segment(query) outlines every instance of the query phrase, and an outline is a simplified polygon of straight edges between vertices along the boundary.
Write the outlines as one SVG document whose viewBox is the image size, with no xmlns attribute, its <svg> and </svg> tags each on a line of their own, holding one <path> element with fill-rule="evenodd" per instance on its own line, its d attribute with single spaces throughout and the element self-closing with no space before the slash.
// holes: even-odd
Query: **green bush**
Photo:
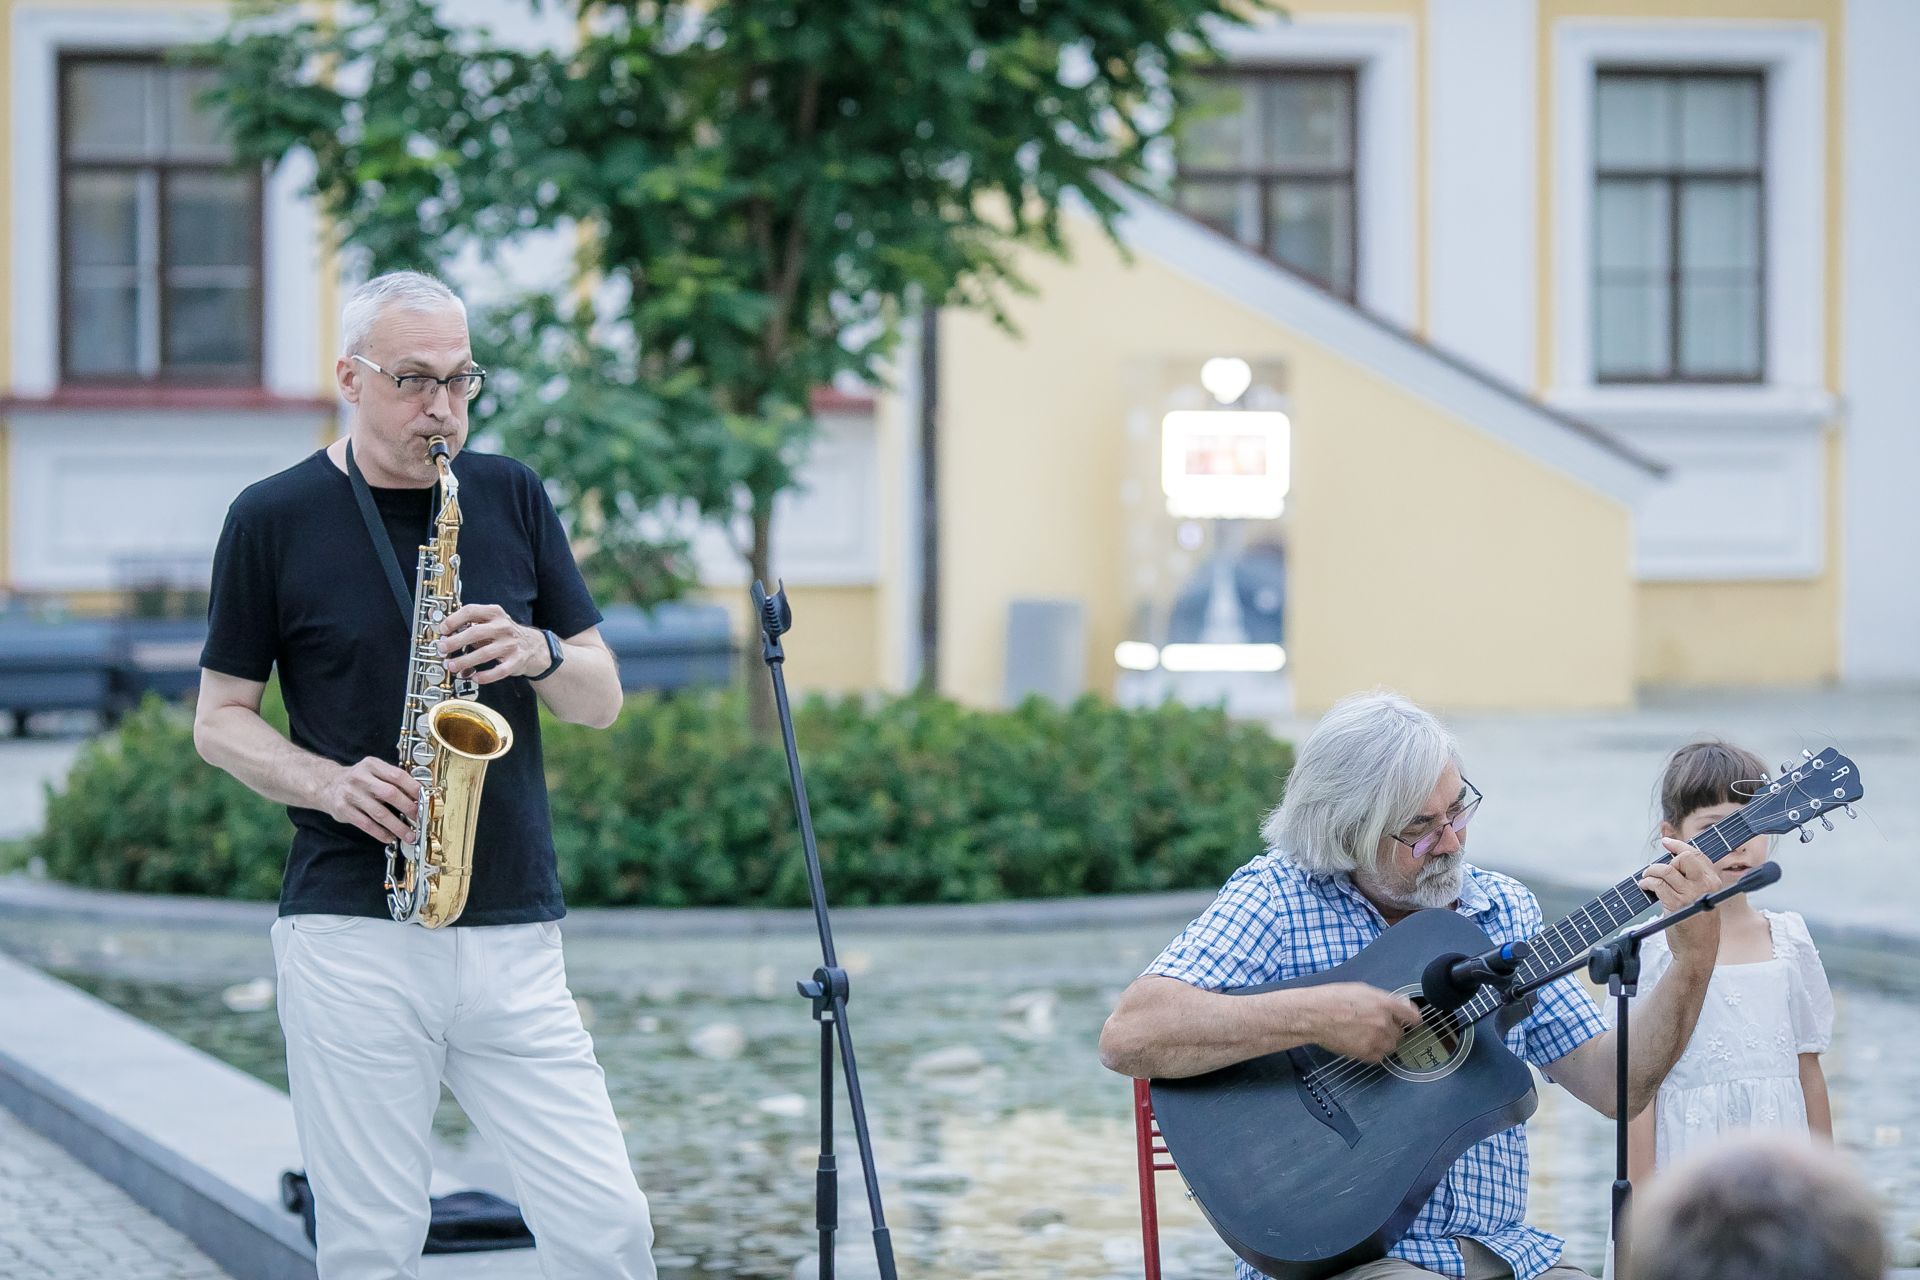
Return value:
<svg viewBox="0 0 1920 1280">
<path fill-rule="evenodd" d="M 43 858 L 50 876 L 101 888 L 259 899 L 277 898 L 292 828 L 283 808 L 252 793 L 228 775 L 201 762 L 194 748 L 189 714 L 151 695 L 114 729 L 90 742 L 79 755 L 61 792 L 49 788 L 44 828 L 27 842 L 29 855 Z M 284 734 L 288 721 L 275 684 L 270 685 L 262 706 L 262 715 Z"/>
<path fill-rule="evenodd" d="M 1292 762 L 1289 746 L 1213 711 L 1173 707 L 1125 712 L 1089 697 L 1065 709 L 1036 700 L 1008 712 L 977 712 L 925 695 L 891 699 L 808 699 L 796 710 L 796 730 L 829 891 L 836 904 L 955 902 L 1211 887 L 1258 849 L 1257 826 Z M 569 901 L 577 905 L 804 905 L 805 872 L 780 745 L 755 740 L 737 694 L 635 696 L 611 731 L 595 731 L 547 720 L 542 731 L 559 863 Z M 30 843 L 56 877 L 103 887 L 264 898 L 275 896 L 290 829 L 283 811 L 197 760 L 184 713 L 152 701 L 81 755 L 63 794 L 50 796 L 46 829 Z M 265 712 L 284 728 L 276 699 Z"/>
</svg>

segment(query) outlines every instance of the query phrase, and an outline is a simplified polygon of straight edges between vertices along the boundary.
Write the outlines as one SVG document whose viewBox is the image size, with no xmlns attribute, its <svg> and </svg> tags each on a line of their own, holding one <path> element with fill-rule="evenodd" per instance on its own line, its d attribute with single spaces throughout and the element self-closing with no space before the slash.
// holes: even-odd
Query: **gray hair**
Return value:
<svg viewBox="0 0 1920 1280">
<path fill-rule="evenodd" d="M 424 273 L 404 270 L 376 276 L 355 289 L 344 306 L 341 320 L 343 357 L 360 353 L 377 319 L 389 306 L 422 313 L 450 306 L 459 310 L 464 320 L 466 310 L 463 302 L 442 280 Z"/>
<path fill-rule="evenodd" d="M 1880 1203 L 1861 1177 L 1838 1152 L 1798 1135 L 1776 1131 L 1727 1139 L 1658 1174 L 1634 1209 L 1633 1276 L 1649 1280 L 1880 1280 L 1889 1262 Z"/>
<path fill-rule="evenodd" d="M 1305 741 L 1286 783 L 1282 801 L 1263 823 L 1262 837 L 1303 869 L 1316 874 L 1376 870 L 1379 843 L 1415 818 L 1448 764 L 1460 760 L 1456 740 L 1436 718 L 1401 695 L 1381 690 L 1350 696 L 1333 705 Z"/>
</svg>

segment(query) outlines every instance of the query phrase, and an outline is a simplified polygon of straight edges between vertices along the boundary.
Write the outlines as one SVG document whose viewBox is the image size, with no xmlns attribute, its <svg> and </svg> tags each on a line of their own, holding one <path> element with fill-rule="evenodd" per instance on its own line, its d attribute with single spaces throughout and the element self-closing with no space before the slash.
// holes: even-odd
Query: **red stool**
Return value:
<svg viewBox="0 0 1920 1280">
<path fill-rule="evenodd" d="M 1133 1083 L 1135 1129 L 1145 1280 L 1161 1280 L 1156 1174 L 1176 1169 L 1154 1118 L 1148 1081 L 1136 1079 Z"/>
</svg>

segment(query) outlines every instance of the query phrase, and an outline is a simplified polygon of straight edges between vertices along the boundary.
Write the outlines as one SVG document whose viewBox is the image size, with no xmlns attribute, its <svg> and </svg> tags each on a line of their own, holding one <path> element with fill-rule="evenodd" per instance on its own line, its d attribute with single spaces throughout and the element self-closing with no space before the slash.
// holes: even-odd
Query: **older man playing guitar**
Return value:
<svg viewBox="0 0 1920 1280">
<path fill-rule="evenodd" d="M 1481 797 L 1466 779 L 1452 735 L 1432 716 L 1397 694 L 1375 693 L 1351 697 L 1331 710 L 1303 745 L 1282 802 L 1262 830 L 1270 850 L 1235 872 L 1214 902 L 1125 991 L 1101 1034 L 1101 1059 L 1115 1072 L 1154 1079 L 1163 1128 L 1174 1131 L 1159 1091 L 1249 1060 L 1265 1064 L 1240 1083 L 1298 1092 L 1303 1136 L 1263 1163 L 1241 1163 L 1233 1181 L 1254 1184 L 1386 1140 L 1365 1128 L 1367 1105 L 1408 1082 L 1425 1082 L 1433 1092 L 1419 1122 L 1375 1127 L 1417 1131 L 1428 1115 L 1445 1117 L 1443 1138 L 1478 1137 L 1444 1168 L 1426 1201 L 1407 1205 L 1405 1227 L 1380 1257 L 1389 1230 L 1344 1252 L 1334 1243 L 1295 1270 L 1257 1228 L 1235 1235 L 1178 1148 L 1173 1151 L 1209 1215 L 1241 1256 L 1240 1277 L 1257 1277 L 1250 1254 L 1270 1273 L 1372 1280 L 1435 1274 L 1476 1279 L 1582 1276 L 1561 1262 L 1562 1240 L 1524 1224 L 1528 1163 L 1523 1124 L 1532 1102 L 1526 1071 L 1500 1052 L 1511 1086 L 1528 1091 L 1524 1110 L 1470 1102 L 1463 1067 L 1494 1051 L 1497 1042 L 1604 1115 L 1615 1111 L 1614 1033 L 1573 977 L 1544 985 L 1526 1012 L 1516 1006 L 1487 1017 L 1485 1044 L 1472 1048 L 1474 1027 L 1454 1025 L 1405 986 L 1397 993 L 1360 980 L 1279 986 L 1349 961 L 1396 923 L 1432 907 L 1466 918 L 1466 941 L 1522 942 L 1542 933 L 1542 910 L 1524 885 L 1465 861 L 1465 831 Z M 1673 969 L 1640 1004 L 1630 1040 L 1630 1108 L 1644 1107 L 1687 1044 L 1715 963 L 1719 925 L 1709 911 L 1672 928 Z M 1672 860 L 1647 867 L 1637 885 L 1670 911 L 1719 886 L 1710 861 L 1694 847 L 1669 840 Z M 1326 1222 L 1364 1195 L 1329 1162 L 1292 1218 Z M 1259 1118 L 1248 1116 L 1238 1158 L 1262 1146 Z M 1408 1163 L 1397 1147 L 1380 1164 Z"/>
</svg>

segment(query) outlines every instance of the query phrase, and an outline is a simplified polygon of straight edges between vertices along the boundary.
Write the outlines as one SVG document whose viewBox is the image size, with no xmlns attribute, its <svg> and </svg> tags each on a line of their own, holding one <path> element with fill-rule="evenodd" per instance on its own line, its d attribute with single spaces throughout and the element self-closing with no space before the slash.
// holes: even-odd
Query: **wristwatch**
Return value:
<svg viewBox="0 0 1920 1280">
<path fill-rule="evenodd" d="M 564 650 L 561 640 L 552 630 L 542 629 L 541 634 L 545 639 L 551 660 L 549 667 L 538 675 L 528 677 L 530 681 L 544 680 L 558 670 L 564 659 Z"/>
</svg>

